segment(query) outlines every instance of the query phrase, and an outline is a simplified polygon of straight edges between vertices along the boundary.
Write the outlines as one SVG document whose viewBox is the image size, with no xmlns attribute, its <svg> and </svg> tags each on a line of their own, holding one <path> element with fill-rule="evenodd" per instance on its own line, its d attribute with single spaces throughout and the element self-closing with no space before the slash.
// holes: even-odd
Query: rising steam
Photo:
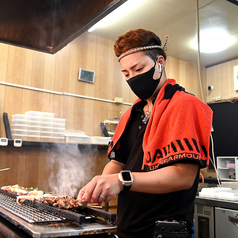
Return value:
<svg viewBox="0 0 238 238">
<path fill-rule="evenodd" d="M 70 145 L 69 147 L 61 145 L 58 146 L 54 157 L 49 158 L 50 168 L 51 169 L 49 179 L 49 184 L 50 190 L 53 194 L 62 195 L 77 196 L 79 189 L 87 183 L 93 176 L 91 171 L 92 165 L 92 158 L 95 151 L 92 150 L 92 148 L 83 149 L 83 155 L 77 145 Z"/>
</svg>

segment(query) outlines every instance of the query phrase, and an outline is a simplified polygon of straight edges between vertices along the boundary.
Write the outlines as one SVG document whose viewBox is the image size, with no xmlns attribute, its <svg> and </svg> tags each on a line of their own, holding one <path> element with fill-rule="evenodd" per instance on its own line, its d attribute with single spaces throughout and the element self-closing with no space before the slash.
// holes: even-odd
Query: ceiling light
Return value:
<svg viewBox="0 0 238 238">
<path fill-rule="evenodd" d="M 90 32 L 91 32 L 98 28 L 111 24 L 116 20 L 118 20 L 124 16 L 130 11 L 136 7 L 134 6 L 138 6 L 139 3 L 143 1 L 144 0 L 127 0 L 126 2 L 121 5 L 117 8 L 102 19 L 94 25 L 87 31 Z"/>
<path fill-rule="evenodd" d="M 219 29 L 211 29 L 207 30 L 201 31 L 200 36 L 200 52 L 205 53 L 214 53 L 222 51 L 226 49 L 233 43 L 233 39 L 225 30 Z M 197 38 L 195 38 L 191 43 L 192 47 L 197 50 L 198 48 Z"/>
</svg>

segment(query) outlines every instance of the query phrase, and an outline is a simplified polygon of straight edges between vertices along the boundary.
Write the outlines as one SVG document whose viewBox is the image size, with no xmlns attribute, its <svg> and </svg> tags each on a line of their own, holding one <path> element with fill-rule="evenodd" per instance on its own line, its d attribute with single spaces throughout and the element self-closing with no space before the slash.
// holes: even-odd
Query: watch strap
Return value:
<svg viewBox="0 0 238 238">
<path fill-rule="evenodd" d="M 129 191 L 132 185 L 133 184 L 126 186 L 127 185 L 123 185 L 123 191 Z"/>
</svg>

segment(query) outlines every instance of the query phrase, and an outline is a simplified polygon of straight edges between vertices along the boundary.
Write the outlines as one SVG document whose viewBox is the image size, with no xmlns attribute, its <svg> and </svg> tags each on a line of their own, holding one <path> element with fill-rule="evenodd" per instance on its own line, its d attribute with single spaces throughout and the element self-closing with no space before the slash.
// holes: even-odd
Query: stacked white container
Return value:
<svg viewBox="0 0 238 238">
<path fill-rule="evenodd" d="M 16 114 L 12 116 L 12 133 L 13 139 L 19 139 L 32 141 L 61 142 L 65 142 L 65 138 L 64 134 L 65 130 L 66 119 L 62 118 L 54 118 L 54 113 L 41 112 L 37 111 L 29 111 L 24 114 Z"/>
<path fill-rule="evenodd" d="M 52 113 L 43 113 L 42 116 L 41 133 L 41 141 L 54 141 L 53 138 L 53 132 L 54 126 L 53 122 L 54 118 L 54 114 Z"/>
<path fill-rule="evenodd" d="M 30 141 L 40 141 L 41 139 L 41 128 L 42 116 L 42 112 L 34 111 L 29 111 L 24 114 L 28 116 L 28 135 L 27 139 Z"/>
<path fill-rule="evenodd" d="M 53 133 L 54 141 L 57 142 L 61 142 L 65 141 L 65 129 L 66 119 L 62 118 L 54 118 L 53 125 Z"/>
<path fill-rule="evenodd" d="M 14 114 L 16 115 L 12 115 L 12 123 L 11 130 L 13 139 L 18 139 L 27 140 L 28 128 L 28 116 L 23 114 Z"/>
</svg>

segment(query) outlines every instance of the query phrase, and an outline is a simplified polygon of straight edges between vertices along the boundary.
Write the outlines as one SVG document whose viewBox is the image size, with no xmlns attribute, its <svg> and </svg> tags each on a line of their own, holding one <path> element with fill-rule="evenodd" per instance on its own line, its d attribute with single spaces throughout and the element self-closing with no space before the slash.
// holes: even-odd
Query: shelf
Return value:
<svg viewBox="0 0 238 238">
<path fill-rule="evenodd" d="M 221 176 L 220 180 L 225 181 L 234 181 L 234 179 L 226 178 L 222 178 Z"/>
<path fill-rule="evenodd" d="M 108 145 L 95 144 L 83 143 L 64 142 L 52 142 L 28 141 L 22 141 L 22 146 L 27 146 L 44 147 L 56 147 L 60 145 L 63 146 L 74 146 L 76 145 L 81 148 L 86 148 L 90 147 L 90 148 L 107 149 L 108 147 Z M 8 140 L 8 146 L 14 146 L 14 140 Z M 1 146 L 2 148 L 6 146 Z M 22 147 L 18 147 L 16 148 L 20 148 Z"/>
<path fill-rule="evenodd" d="M 226 168 L 218 167 L 218 169 L 229 170 L 235 170 L 235 168 Z"/>
</svg>

